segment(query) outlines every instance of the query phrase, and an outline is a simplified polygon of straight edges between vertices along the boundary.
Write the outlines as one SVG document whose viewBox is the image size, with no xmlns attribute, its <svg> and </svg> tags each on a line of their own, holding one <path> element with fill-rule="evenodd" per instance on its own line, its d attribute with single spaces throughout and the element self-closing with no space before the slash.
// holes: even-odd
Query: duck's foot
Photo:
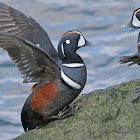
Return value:
<svg viewBox="0 0 140 140">
<path fill-rule="evenodd" d="M 74 105 L 71 105 L 64 107 L 63 110 L 58 113 L 58 114 L 48 118 L 51 119 L 63 119 L 75 114 L 75 109 Z"/>
</svg>

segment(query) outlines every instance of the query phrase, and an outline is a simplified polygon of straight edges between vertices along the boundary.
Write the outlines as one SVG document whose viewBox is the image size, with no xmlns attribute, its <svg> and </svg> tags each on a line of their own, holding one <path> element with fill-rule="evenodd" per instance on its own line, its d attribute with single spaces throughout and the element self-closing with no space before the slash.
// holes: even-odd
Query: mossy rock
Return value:
<svg viewBox="0 0 140 140">
<path fill-rule="evenodd" d="M 33 130 L 22 134 L 14 140 L 97 140 L 95 139 L 104 140 L 135 140 L 140 139 L 140 88 L 137 87 L 140 86 L 140 80 L 134 80 L 123 84 L 107 88 L 107 89 L 96 90 L 90 93 L 83 96 L 78 100 L 74 103 L 77 111 L 76 114 L 68 118 L 61 120 L 57 120 L 53 121 L 46 125 L 45 125 L 39 129 Z"/>
</svg>

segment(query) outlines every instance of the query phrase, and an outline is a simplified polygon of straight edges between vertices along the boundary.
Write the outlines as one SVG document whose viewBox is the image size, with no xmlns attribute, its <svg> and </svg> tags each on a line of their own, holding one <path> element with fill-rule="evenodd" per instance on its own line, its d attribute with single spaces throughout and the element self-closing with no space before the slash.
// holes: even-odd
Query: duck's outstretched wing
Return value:
<svg viewBox="0 0 140 140">
<path fill-rule="evenodd" d="M 45 52 L 39 47 L 32 43 L 19 37 L 6 33 L 1 33 L 0 31 L 0 47 L 7 51 L 9 55 L 13 61 L 16 65 L 18 69 L 24 77 L 24 82 L 39 82 L 44 81 L 48 82 L 58 78 L 60 78 L 60 69 L 59 67 L 53 59 Z"/>
<path fill-rule="evenodd" d="M 0 32 L 3 32 L 18 36 L 19 37 L 21 37 L 35 44 L 36 44 L 46 52 L 57 62 L 59 59 L 58 54 L 50 40 L 48 35 L 38 23 L 31 17 L 27 15 L 25 15 L 17 10 L 11 7 L 7 6 L 7 5 L 0 2 Z"/>
<path fill-rule="evenodd" d="M 140 65 L 140 58 L 138 52 L 137 54 L 129 56 L 123 56 L 119 58 L 119 62 L 122 64 L 127 63 L 131 62 L 130 63 L 128 66 L 130 66 L 136 64 Z"/>
</svg>

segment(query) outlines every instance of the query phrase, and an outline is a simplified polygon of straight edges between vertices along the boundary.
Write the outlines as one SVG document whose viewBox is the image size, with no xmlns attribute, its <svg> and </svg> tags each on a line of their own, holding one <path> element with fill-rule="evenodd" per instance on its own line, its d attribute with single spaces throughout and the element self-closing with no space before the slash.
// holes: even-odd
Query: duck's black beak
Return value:
<svg viewBox="0 0 140 140">
<path fill-rule="evenodd" d="M 131 33 L 138 29 L 138 27 L 133 26 L 132 21 L 132 19 L 128 24 L 124 24 L 120 27 L 125 28 L 131 28 L 129 32 L 127 33 Z"/>
<path fill-rule="evenodd" d="M 82 47 L 95 47 L 96 45 L 97 44 L 92 44 L 92 43 L 86 40 L 84 41 L 86 41 L 84 46 Z"/>
</svg>

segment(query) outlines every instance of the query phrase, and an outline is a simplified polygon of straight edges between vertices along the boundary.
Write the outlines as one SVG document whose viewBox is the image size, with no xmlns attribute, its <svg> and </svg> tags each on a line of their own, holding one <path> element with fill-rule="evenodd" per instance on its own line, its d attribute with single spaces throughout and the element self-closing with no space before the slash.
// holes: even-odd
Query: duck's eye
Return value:
<svg viewBox="0 0 140 140">
<path fill-rule="evenodd" d="M 66 40 L 66 44 L 70 44 L 72 42 L 70 40 Z"/>
</svg>

